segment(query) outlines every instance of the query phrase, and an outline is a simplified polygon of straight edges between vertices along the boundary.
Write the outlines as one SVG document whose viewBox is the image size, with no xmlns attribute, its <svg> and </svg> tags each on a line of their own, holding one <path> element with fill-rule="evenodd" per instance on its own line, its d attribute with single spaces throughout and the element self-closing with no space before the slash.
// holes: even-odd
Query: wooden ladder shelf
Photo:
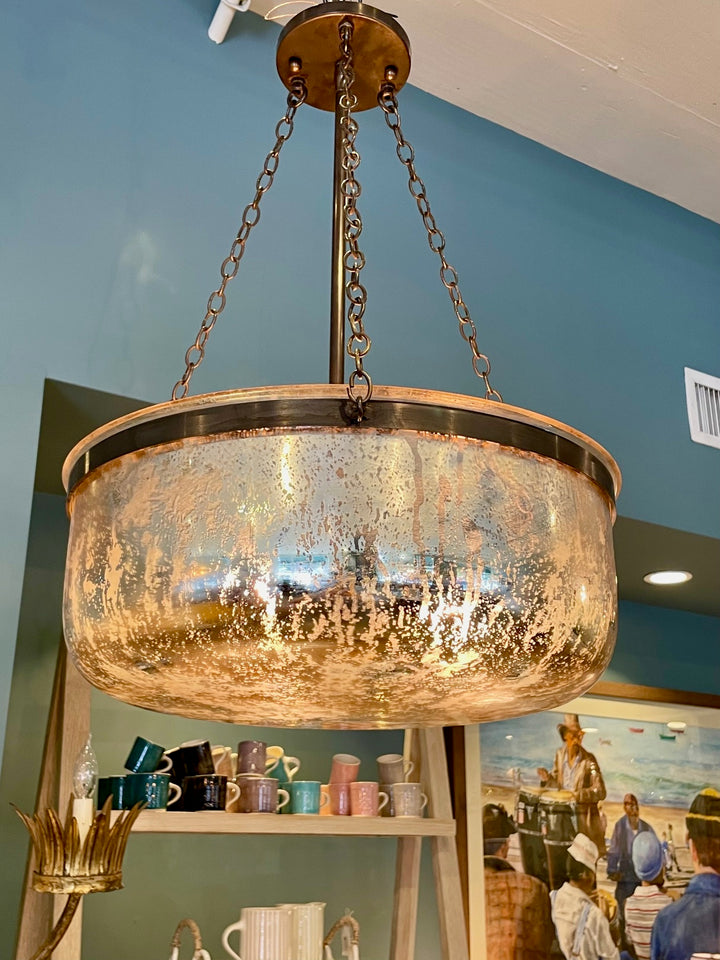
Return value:
<svg viewBox="0 0 720 960">
<path fill-rule="evenodd" d="M 355 836 L 393 836 L 397 838 L 396 872 L 389 960 L 414 960 L 422 843 L 423 837 L 429 838 L 438 907 L 442 960 L 468 960 L 468 944 L 445 749 L 442 728 L 405 731 L 405 753 L 411 756 L 428 797 L 428 817 L 421 819 L 368 818 L 223 814 L 142 812 L 132 832 L 157 833 L 212 833 Z M 67 658 L 64 643 L 60 645 L 37 797 L 37 810 L 53 805 L 63 816 L 72 790 L 72 764 L 90 729 L 90 687 Z M 36 893 L 32 888 L 32 850 L 27 864 L 19 924 L 15 960 L 29 960 L 45 939 L 64 905 L 66 898 Z M 82 922 L 81 907 L 64 939 L 53 953 L 54 960 L 81 960 Z"/>
</svg>

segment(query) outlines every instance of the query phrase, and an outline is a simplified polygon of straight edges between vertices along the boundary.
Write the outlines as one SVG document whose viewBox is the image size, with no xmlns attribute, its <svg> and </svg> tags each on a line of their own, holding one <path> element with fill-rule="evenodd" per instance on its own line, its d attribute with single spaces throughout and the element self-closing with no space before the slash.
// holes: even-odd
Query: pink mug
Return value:
<svg viewBox="0 0 720 960">
<path fill-rule="evenodd" d="M 350 815 L 351 810 L 350 803 L 350 789 L 352 785 L 347 783 L 339 783 L 335 782 L 327 785 L 329 800 L 329 808 L 328 812 L 334 815 Z"/>
<path fill-rule="evenodd" d="M 332 759 L 332 765 L 329 783 L 350 783 L 357 780 L 360 764 L 360 759 L 354 755 L 344 754 L 335 754 Z"/>
<path fill-rule="evenodd" d="M 378 783 L 369 781 L 356 781 L 350 784 L 350 812 L 352 816 L 376 817 L 389 801 L 388 793 L 380 792 Z"/>
</svg>

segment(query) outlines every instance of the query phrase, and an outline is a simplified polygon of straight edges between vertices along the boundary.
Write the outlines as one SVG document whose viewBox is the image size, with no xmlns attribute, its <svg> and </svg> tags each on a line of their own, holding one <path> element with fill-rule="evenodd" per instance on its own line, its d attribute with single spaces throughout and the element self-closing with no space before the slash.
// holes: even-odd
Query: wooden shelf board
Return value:
<svg viewBox="0 0 720 960">
<path fill-rule="evenodd" d="M 400 818 L 300 815 L 256 814 L 241 814 L 224 812 L 142 811 L 132 829 L 132 833 L 203 834 L 242 834 L 348 836 L 434 836 L 453 837 L 455 833 L 455 821 L 426 818 Z M 118 814 L 113 813 L 113 822 Z"/>
</svg>

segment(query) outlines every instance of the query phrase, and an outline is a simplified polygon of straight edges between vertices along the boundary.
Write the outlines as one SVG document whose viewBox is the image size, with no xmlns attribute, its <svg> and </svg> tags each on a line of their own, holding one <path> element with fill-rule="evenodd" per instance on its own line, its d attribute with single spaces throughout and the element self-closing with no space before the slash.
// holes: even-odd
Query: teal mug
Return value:
<svg viewBox="0 0 720 960">
<path fill-rule="evenodd" d="M 154 743 L 142 737 L 137 736 L 125 763 L 125 768 L 133 774 L 158 772 L 164 774 L 172 768 L 172 758 L 166 756 L 164 747 Z"/>
<path fill-rule="evenodd" d="M 292 814 L 311 815 L 316 815 L 320 813 L 320 808 L 328 802 L 328 795 L 321 795 L 321 781 L 297 781 L 288 784 L 287 788 L 291 797 L 290 809 Z"/>
<path fill-rule="evenodd" d="M 111 809 L 116 810 L 121 810 L 125 808 L 125 776 L 111 776 L 98 779 L 98 798 L 97 805 L 98 809 L 102 808 L 107 798 L 112 795 Z"/>
<path fill-rule="evenodd" d="M 170 781 L 169 774 L 149 773 L 138 773 L 125 776 L 125 788 L 124 805 L 127 810 L 137 803 L 144 803 L 149 810 L 164 810 L 169 806 L 177 802 L 182 793 L 180 787 Z"/>
</svg>

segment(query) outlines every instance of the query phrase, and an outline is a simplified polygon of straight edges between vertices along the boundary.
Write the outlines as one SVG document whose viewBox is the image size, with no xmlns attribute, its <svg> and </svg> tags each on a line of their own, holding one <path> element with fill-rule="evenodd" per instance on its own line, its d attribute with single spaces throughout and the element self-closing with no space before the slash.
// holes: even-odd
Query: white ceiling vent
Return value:
<svg viewBox="0 0 720 960">
<path fill-rule="evenodd" d="M 692 441 L 720 448 L 720 378 L 711 376 L 689 368 L 685 368 L 685 382 L 689 425 Z"/>
</svg>

